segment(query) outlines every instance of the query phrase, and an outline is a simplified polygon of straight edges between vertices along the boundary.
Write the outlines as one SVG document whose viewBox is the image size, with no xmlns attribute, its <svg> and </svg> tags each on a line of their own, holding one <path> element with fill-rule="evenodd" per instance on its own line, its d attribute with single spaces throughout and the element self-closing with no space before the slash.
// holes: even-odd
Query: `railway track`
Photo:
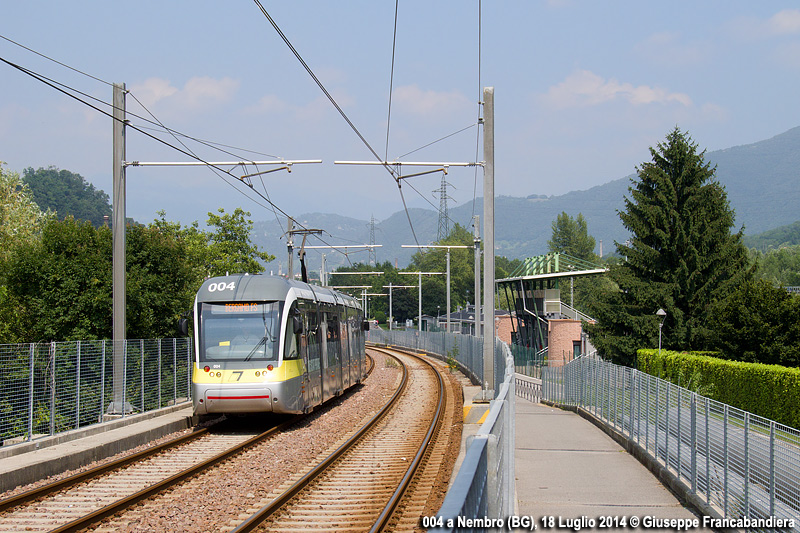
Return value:
<svg viewBox="0 0 800 533">
<path fill-rule="evenodd" d="M 298 423 L 298 417 L 256 436 L 244 433 L 215 435 L 203 430 L 156 448 L 33 491 L 0 501 L 0 531 L 74 531 L 94 528 L 99 531 L 142 530 L 167 530 L 179 526 L 185 530 L 227 530 L 258 527 L 260 520 L 241 522 L 268 502 L 281 483 L 267 480 L 267 472 L 281 480 L 293 479 L 290 472 L 307 472 L 313 465 L 312 457 L 321 455 L 331 444 L 314 452 L 314 446 L 327 440 L 302 433 L 317 424 L 321 433 L 335 433 L 321 423 L 326 421 L 347 436 L 328 436 L 331 443 L 344 441 L 364 420 L 352 412 L 352 403 L 364 400 L 357 394 L 340 399 L 341 405 L 330 406 Z M 349 530 L 371 530 L 376 522 L 383 528 L 409 530 L 418 528 L 421 515 L 436 513 L 446 489 L 441 482 L 449 478 L 452 463 L 447 461 L 448 450 L 457 449 L 461 430 L 452 413 L 459 415 L 460 390 L 448 379 L 439 378 L 419 360 L 395 353 L 410 366 L 405 393 L 397 393 L 396 408 L 383 420 L 383 431 L 365 429 L 362 433 L 372 436 L 346 459 L 335 461 L 336 471 L 325 476 L 335 485 L 350 485 L 349 493 L 320 486 L 304 490 L 324 499 L 322 528 L 328 530 L 333 516 L 347 516 Z M 416 427 L 416 421 L 428 418 L 431 412 L 439 411 L 439 426 L 459 429 L 456 436 L 442 436 L 433 424 L 424 430 Z M 314 453 L 300 465 L 288 460 L 295 445 Z M 250 470 L 257 481 L 237 494 L 232 488 Z M 351 520 L 364 507 L 376 509 L 382 505 L 378 518 Z M 216 496 L 212 485 L 221 483 L 229 500 Z M 397 368 L 381 368 L 389 375 L 387 383 L 396 380 Z M 429 440 L 423 451 L 415 451 L 408 444 Z M 391 397 L 390 386 L 384 384 L 377 396 Z M 439 393 L 432 390 L 435 380 L 444 384 Z M 436 407 L 419 399 L 436 398 Z M 373 503 L 387 498 L 393 501 L 391 505 Z M 308 520 L 301 525 L 305 529 L 312 525 Z"/>
<path fill-rule="evenodd" d="M 263 441 L 296 421 L 292 419 L 255 435 L 251 433 L 217 434 L 204 430 L 168 442 L 160 446 L 19 495 L 0 502 L 0 531 L 77 531 L 125 509 Z"/>
<path fill-rule="evenodd" d="M 443 374 L 443 367 L 423 358 L 394 350 L 382 350 L 402 363 L 404 371 L 402 383 L 393 397 L 383 410 L 309 472 L 286 483 L 271 501 L 234 529 L 235 533 L 254 531 L 371 531 L 420 529 L 420 519 L 425 512 L 433 513 L 437 508 L 445 489 L 440 485 L 443 474 L 449 475 L 450 464 L 445 460 L 456 439 L 460 442 L 460 426 L 454 424 L 460 405 L 460 395 L 454 383 Z M 449 431 L 458 426 L 457 435 Z"/>
</svg>

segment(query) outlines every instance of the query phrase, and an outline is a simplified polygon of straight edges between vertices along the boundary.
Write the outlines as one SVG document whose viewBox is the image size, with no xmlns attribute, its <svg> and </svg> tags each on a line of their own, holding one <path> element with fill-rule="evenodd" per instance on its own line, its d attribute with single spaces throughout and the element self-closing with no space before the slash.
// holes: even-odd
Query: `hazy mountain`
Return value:
<svg viewBox="0 0 800 533">
<path fill-rule="evenodd" d="M 800 126 L 770 139 L 751 144 L 706 153 L 706 160 L 717 167 L 716 177 L 727 190 L 729 200 L 736 213 L 736 230 L 743 225 L 748 236 L 797 222 L 800 215 Z M 523 258 L 546 253 L 548 240 L 552 235 L 551 224 L 562 210 L 573 216 L 583 212 L 591 235 L 597 240 L 599 250 L 601 240 L 604 255 L 614 251 L 614 241 L 623 242 L 628 236 L 616 212 L 624 208 L 624 198 L 628 193 L 631 175 L 590 189 L 550 197 L 534 194 L 527 197 L 499 197 L 495 199 L 496 219 L 496 253 L 511 258 Z M 376 223 L 375 242 L 384 245 L 376 250 L 378 261 L 389 261 L 405 267 L 416 250 L 400 247 L 415 242 L 405 211 L 400 211 Z M 369 242 L 369 222 L 336 215 L 315 213 L 301 216 L 303 225 L 310 228 L 322 228 L 339 239 L 334 243 L 329 235 L 324 237 L 330 244 L 363 244 Z M 278 261 L 286 269 L 286 241 L 279 238 L 285 230 L 286 221 L 281 222 L 283 230 L 273 221 L 256 223 L 256 242 L 279 258 L 268 267 L 278 272 Z M 412 209 L 409 212 L 419 244 L 427 244 L 437 239 L 438 215 L 434 210 Z M 473 204 L 469 203 L 449 209 L 450 218 L 470 229 Z M 341 253 L 326 252 L 329 271 L 348 261 Z M 351 262 L 368 262 L 367 251 L 348 255 Z M 311 268 L 319 268 L 318 254 L 310 254 Z M 482 199 L 477 199 L 475 213 L 483 215 Z"/>
<path fill-rule="evenodd" d="M 792 224 L 783 226 L 755 235 L 745 237 L 744 244 L 750 248 L 755 248 L 761 251 L 765 251 L 773 249 L 778 249 L 782 247 L 800 245 L 800 221 L 797 221 Z"/>
</svg>

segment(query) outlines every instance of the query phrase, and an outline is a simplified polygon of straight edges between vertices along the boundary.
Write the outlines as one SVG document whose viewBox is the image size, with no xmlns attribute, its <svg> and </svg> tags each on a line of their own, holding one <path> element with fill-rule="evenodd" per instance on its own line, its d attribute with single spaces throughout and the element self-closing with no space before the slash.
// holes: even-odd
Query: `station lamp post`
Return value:
<svg viewBox="0 0 800 533">
<path fill-rule="evenodd" d="M 659 317 L 659 338 L 658 347 L 659 359 L 661 355 L 662 339 L 662 330 L 664 321 L 667 314 L 661 307 L 655 314 Z"/>
</svg>

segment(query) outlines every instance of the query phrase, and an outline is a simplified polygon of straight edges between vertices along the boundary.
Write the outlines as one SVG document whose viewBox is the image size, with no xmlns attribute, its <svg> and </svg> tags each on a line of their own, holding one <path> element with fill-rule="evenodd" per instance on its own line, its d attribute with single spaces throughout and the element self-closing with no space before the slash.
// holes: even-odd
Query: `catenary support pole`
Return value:
<svg viewBox="0 0 800 533">
<path fill-rule="evenodd" d="M 293 237 L 294 221 L 292 217 L 288 217 L 287 232 L 287 248 L 288 252 L 287 275 L 288 279 L 294 279 L 293 270 Z"/>
<path fill-rule="evenodd" d="M 447 333 L 452 333 L 451 326 L 451 289 L 450 266 L 450 250 L 448 247 L 446 250 L 446 296 L 447 316 L 446 321 Z"/>
<path fill-rule="evenodd" d="M 481 255 L 480 246 L 480 219 L 479 215 L 475 215 L 473 219 L 475 255 L 474 293 L 475 313 L 475 331 L 474 335 L 477 337 L 482 337 L 481 324 L 481 281 L 480 276 L 481 272 L 480 259 Z"/>
<path fill-rule="evenodd" d="M 422 332 L 422 272 L 418 272 L 418 332 Z"/>
<path fill-rule="evenodd" d="M 483 186 L 484 222 L 484 308 L 485 317 L 483 358 L 484 362 L 484 377 L 483 389 L 486 393 L 483 400 L 489 400 L 488 391 L 492 391 L 491 395 L 493 398 L 494 380 L 494 373 L 495 323 L 494 319 L 495 299 L 495 282 L 494 207 L 494 87 L 485 87 L 483 94 L 484 140 L 483 144 L 484 160 L 484 182 Z"/>
<path fill-rule="evenodd" d="M 113 84 L 113 224 L 112 283 L 113 314 L 112 321 L 113 349 L 113 400 L 108 409 L 108 414 L 123 414 L 124 368 L 124 341 L 126 337 L 126 195 L 125 168 L 123 164 L 125 158 L 125 122 L 126 118 L 125 103 L 125 84 Z"/>
</svg>

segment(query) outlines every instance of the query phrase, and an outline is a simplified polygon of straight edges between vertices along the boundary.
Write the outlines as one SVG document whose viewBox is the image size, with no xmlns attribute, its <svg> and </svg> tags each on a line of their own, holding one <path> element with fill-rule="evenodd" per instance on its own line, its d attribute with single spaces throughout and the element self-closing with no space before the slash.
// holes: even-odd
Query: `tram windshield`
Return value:
<svg viewBox="0 0 800 533">
<path fill-rule="evenodd" d="M 199 337 L 200 341 L 200 362 L 237 361 L 278 361 L 278 346 L 280 331 L 280 320 L 283 302 L 235 302 L 233 303 L 200 303 L 199 313 L 200 317 Z"/>
</svg>

